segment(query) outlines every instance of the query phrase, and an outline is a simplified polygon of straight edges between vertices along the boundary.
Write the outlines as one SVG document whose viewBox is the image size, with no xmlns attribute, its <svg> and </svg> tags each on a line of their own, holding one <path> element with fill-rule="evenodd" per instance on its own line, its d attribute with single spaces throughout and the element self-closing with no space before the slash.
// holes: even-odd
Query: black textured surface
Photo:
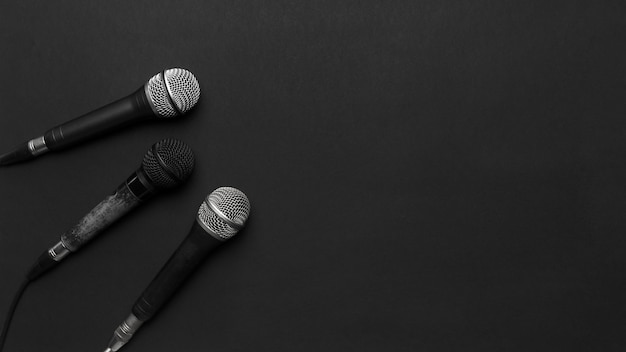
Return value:
<svg viewBox="0 0 626 352">
<path fill-rule="evenodd" d="M 212 255 L 171 302 L 124 348 L 128 351 L 621 351 L 626 343 L 626 4 L 622 1 L 218 1 L 178 1 L 37 2 L 26 0 L 0 3 L 0 63 L 4 69 L 0 89 L 0 151 L 4 151 L 60 123 L 129 94 L 148 77 L 165 68 L 184 67 L 195 73 L 203 90 L 199 105 L 183 118 L 138 125 L 70 150 L 0 170 L 0 315 L 4 315 L 12 295 L 38 254 L 58 241 L 58 237 L 134 170 L 146 147 L 168 136 L 186 141 L 196 153 L 196 169 L 188 184 L 145 205 L 29 287 L 17 311 L 5 351 L 102 351 L 114 329 L 127 315 L 134 301 L 185 236 L 206 193 L 220 186 L 237 186 L 249 196 L 253 211 L 245 229 Z"/>
</svg>

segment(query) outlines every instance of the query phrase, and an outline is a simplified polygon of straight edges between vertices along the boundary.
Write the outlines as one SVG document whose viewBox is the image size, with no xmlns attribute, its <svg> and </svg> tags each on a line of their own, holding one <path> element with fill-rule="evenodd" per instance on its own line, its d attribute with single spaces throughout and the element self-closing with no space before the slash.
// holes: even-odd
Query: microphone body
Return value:
<svg viewBox="0 0 626 352">
<path fill-rule="evenodd" d="M 169 259 L 136 302 L 132 308 L 132 314 L 140 320 L 145 322 L 154 316 L 158 311 L 173 295 L 182 284 L 196 269 L 199 265 L 207 256 L 211 252 L 224 242 L 224 240 L 219 240 L 212 236 L 207 235 L 206 231 L 198 222 L 194 222 L 189 234 Z"/>
<path fill-rule="evenodd" d="M 61 240 L 38 258 L 37 262 L 30 271 L 27 276 L 30 280 L 33 280 L 54 266 L 72 252 L 76 251 L 85 244 L 91 240 L 113 223 L 126 214 L 138 206 L 145 200 L 155 193 L 153 187 L 145 180 L 142 184 L 138 176 L 140 169 L 129 177 L 127 181 L 121 184 L 114 193 L 108 196 L 97 205 L 76 224 L 70 229 L 61 235 Z M 133 185 L 132 189 L 145 189 L 145 192 L 137 194 L 132 191 L 129 182 Z"/>
<path fill-rule="evenodd" d="M 49 150 L 56 151 L 85 141 L 129 124 L 150 118 L 154 115 L 154 110 L 146 95 L 145 88 L 143 86 L 132 94 L 100 108 L 48 130 L 43 136 L 34 140 L 43 138 L 43 146 Z"/>
<path fill-rule="evenodd" d="M 50 129 L 40 136 L 23 143 L 11 151 L 0 156 L 0 165 L 7 165 L 32 159 L 49 151 L 58 151 L 75 145 L 132 123 L 153 118 L 162 119 L 168 119 L 184 115 L 188 111 L 195 106 L 199 99 L 200 91 L 198 81 L 192 73 L 183 69 L 176 68 L 166 70 L 154 76 L 145 84 L 133 93 L 114 102 Z"/>
<path fill-rule="evenodd" d="M 73 227 L 61 236 L 61 241 L 66 248 L 71 251 L 75 251 L 92 239 L 114 222 L 141 204 L 145 200 L 156 193 L 154 188 L 146 177 L 143 171 L 140 169 L 135 172 L 111 194 L 98 204 Z"/>
<path fill-rule="evenodd" d="M 134 333 L 147 321 L 155 316 L 160 309 L 175 293 L 178 289 L 206 258 L 208 254 L 237 233 L 244 225 L 250 210 L 249 202 L 244 193 L 232 187 L 221 187 L 209 195 L 200 208 L 196 219 L 188 235 L 168 260 L 132 307 L 131 313 L 122 324 L 118 326 L 105 352 L 113 352 L 118 350 L 131 339 Z"/>
<path fill-rule="evenodd" d="M 131 339 L 135 332 L 147 321 L 153 317 L 206 258 L 208 254 L 224 242 L 206 234 L 206 231 L 196 222 L 185 239 L 169 259 L 132 307 L 131 313 L 121 325 L 117 327 L 107 349 L 108 352 L 118 350 Z"/>
<path fill-rule="evenodd" d="M 152 196 L 158 193 L 161 189 L 176 186 L 187 179 L 193 169 L 193 155 L 190 148 L 180 141 L 174 140 L 164 140 L 153 145 L 146 155 L 141 167 L 130 175 L 113 193 L 105 198 L 71 228 L 61 235 L 60 241 L 39 257 L 36 263 L 31 269 L 27 276 L 31 280 L 33 280 L 54 266 L 72 252 L 76 251 L 103 231 L 120 218 L 130 212 Z M 177 163 L 183 163 L 186 169 L 168 171 Z M 159 153 L 164 154 L 172 149 L 172 145 L 179 149 L 174 150 L 173 155 L 168 155 L 164 158 Z M 176 180 L 162 179 L 162 177 L 171 176 L 167 174 L 178 175 Z M 160 159 L 163 164 L 155 167 L 152 163 Z M 163 163 L 163 159 L 170 160 L 170 165 Z M 187 158 L 191 157 L 191 161 Z"/>
</svg>

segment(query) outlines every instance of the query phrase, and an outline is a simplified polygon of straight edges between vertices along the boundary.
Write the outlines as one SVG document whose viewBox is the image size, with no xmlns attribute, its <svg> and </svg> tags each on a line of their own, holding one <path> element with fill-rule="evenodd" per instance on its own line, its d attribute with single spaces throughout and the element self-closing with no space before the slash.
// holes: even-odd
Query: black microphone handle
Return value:
<svg viewBox="0 0 626 352">
<path fill-rule="evenodd" d="M 151 195 L 153 189 L 141 168 L 134 173 L 111 194 L 98 204 L 75 225 L 61 236 L 61 241 L 66 248 L 72 252 L 77 250 L 82 246 L 108 227 L 111 224 L 135 208 Z"/>
<path fill-rule="evenodd" d="M 93 111 L 57 126 L 47 131 L 44 135 L 45 144 L 48 149 L 52 151 L 59 150 L 64 148 L 84 141 L 113 130 L 133 122 L 155 115 L 153 111 L 143 86 L 135 92 L 127 96 Z"/>
<path fill-rule="evenodd" d="M 196 220 L 188 235 L 169 259 L 133 306 L 132 311 L 133 315 L 142 322 L 144 322 L 153 317 L 158 311 L 173 295 L 182 284 L 193 272 L 206 257 L 208 253 L 216 248 L 224 242 L 210 235 Z"/>
</svg>

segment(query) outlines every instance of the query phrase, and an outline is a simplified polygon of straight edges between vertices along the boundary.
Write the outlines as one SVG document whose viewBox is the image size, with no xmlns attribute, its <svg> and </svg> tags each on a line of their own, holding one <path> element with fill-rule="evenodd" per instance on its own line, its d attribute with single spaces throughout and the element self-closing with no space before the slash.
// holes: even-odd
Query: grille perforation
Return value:
<svg viewBox="0 0 626 352">
<path fill-rule="evenodd" d="M 193 171 L 195 164 L 195 158 L 193 152 L 190 147 L 180 140 L 174 139 L 164 139 L 154 144 L 148 151 L 143 159 L 142 166 L 147 175 L 157 188 L 170 188 L 181 184 L 187 180 Z"/>
<path fill-rule="evenodd" d="M 146 84 L 146 88 L 147 94 L 153 105 L 159 118 L 172 118 L 180 115 L 177 109 L 183 114 L 192 109 L 198 102 L 200 95 L 200 90 L 199 83 L 195 76 L 189 71 L 181 68 L 173 68 L 164 71 L 163 73 L 159 73 L 150 78 Z M 172 101 L 176 106 L 172 106 Z"/>
<path fill-rule="evenodd" d="M 238 228 L 229 225 L 228 221 L 235 223 L 240 227 L 244 226 L 250 212 L 250 204 L 246 195 L 241 191 L 232 187 L 220 187 L 210 194 L 201 205 L 198 212 L 198 219 L 212 232 L 224 240 L 231 238 L 238 232 Z M 209 204 L 209 202 L 217 209 L 221 212 L 221 215 L 214 212 Z M 220 216 L 226 216 L 227 221 Z"/>
</svg>

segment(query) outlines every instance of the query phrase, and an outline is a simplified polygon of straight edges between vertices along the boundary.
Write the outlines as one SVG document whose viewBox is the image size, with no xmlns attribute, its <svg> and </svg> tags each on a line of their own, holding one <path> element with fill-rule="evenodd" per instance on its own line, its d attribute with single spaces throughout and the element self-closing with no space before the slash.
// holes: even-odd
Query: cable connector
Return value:
<svg viewBox="0 0 626 352">
<path fill-rule="evenodd" d="M 140 320 L 132 313 L 123 323 L 119 325 L 115 331 L 113 336 L 105 352 L 116 352 L 131 339 L 133 335 L 139 328 L 144 322 Z"/>
</svg>

